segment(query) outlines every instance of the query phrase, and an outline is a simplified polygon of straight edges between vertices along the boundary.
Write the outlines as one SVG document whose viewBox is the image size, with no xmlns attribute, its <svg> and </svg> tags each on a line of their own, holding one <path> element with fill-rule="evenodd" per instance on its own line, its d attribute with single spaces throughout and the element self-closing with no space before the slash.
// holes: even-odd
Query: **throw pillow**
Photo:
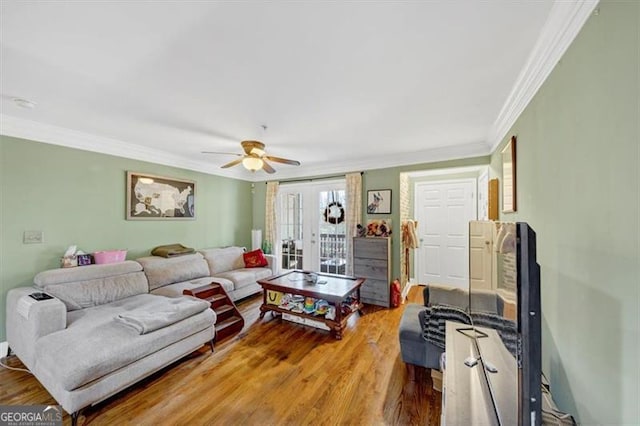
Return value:
<svg viewBox="0 0 640 426">
<path fill-rule="evenodd" d="M 261 249 L 257 249 L 243 254 L 244 263 L 246 268 L 263 267 L 268 266 L 268 262 L 262 250 Z"/>
</svg>

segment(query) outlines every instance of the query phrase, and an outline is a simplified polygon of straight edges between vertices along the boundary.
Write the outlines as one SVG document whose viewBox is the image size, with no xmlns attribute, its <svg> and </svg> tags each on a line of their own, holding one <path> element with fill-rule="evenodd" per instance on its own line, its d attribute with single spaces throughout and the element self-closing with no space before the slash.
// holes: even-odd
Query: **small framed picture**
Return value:
<svg viewBox="0 0 640 426">
<path fill-rule="evenodd" d="M 380 190 L 367 190 L 367 214 L 391 214 L 391 199 L 392 191 L 389 189 L 384 189 Z"/>
</svg>

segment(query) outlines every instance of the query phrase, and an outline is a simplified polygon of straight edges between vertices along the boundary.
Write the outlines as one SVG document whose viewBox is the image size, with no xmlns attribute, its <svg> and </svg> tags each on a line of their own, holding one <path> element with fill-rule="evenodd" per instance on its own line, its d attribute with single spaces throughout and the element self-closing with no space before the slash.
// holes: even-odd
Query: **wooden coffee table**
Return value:
<svg viewBox="0 0 640 426">
<path fill-rule="evenodd" d="M 285 273 L 256 281 L 263 287 L 263 303 L 260 308 L 260 318 L 264 317 L 266 312 L 270 311 L 276 314 L 288 314 L 321 322 L 327 325 L 337 340 L 342 339 L 342 333 L 348 319 L 353 314 L 360 311 L 362 304 L 360 300 L 360 288 L 366 279 L 340 275 L 321 273 L 316 273 L 319 281 L 315 284 L 305 281 L 305 271 L 293 270 Z M 269 304 L 267 300 L 267 294 L 269 290 L 280 292 L 285 294 L 300 295 L 325 300 L 335 307 L 335 318 L 331 319 L 302 312 L 295 312 L 273 304 Z M 349 297 L 354 298 L 349 308 L 343 312 L 342 303 Z"/>
</svg>

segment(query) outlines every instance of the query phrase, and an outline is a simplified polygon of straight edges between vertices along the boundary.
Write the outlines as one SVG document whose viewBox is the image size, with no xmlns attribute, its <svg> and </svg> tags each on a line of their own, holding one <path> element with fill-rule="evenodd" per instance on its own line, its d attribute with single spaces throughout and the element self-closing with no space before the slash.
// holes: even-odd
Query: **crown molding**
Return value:
<svg viewBox="0 0 640 426">
<path fill-rule="evenodd" d="M 346 159 L 341 163 L 321 164 L 299 168 L 278 168 L 277 176 L 258 173 L 250 173 L 242 168 L 222 169 L 205 162 L 194 161 L 177 155 L 120 140 L 98 136 L 70 129 L 6 115 L 0 113 L 0 134 L 25 139 L 147 162 L 191 170 L 213 175 L 254 182 L 268 180 L 272 176 L 279 179 L 302 178 L 321 175 L 349 172 L 355 170 L 367 170 L 480 156 L 489 154 L 488 146 L 482 142 L 463 145 L 436 148 L 422 151 L 378 157 Z"/>
<path fill-rule="evenodd" d="M 487 173 L 489 170 L 489 165 L 479 165 L 475 166 L 469 166 L 440 169 L 424 170 L 409 172 L 405 172 L 406 175 L 411 178 L 435 177 L 451 175 L 462 174 L 479 174 L 486 171 Z"/>
<path fill-rule="evenodd" d="M 307 178 L 311 177 L 345 173 L 405 166 L 476 157 L 490 155 L 489 146 L 483 142 L 478 142 L 462 145 L 441 147 L 425 150 L 379 157 L 355 158 L 346 159 L 341 163 L 321 164 L 304 167 L 304 171 L 297 169 L 278 170 L 277 176 L 258 179 L 256 181 Z"/>
<path fill-rule="evenodd" d="M 596 7 L 599 2 L 598 0 L 583 0 L 571 1 L 555 0 L 546 22 L 534 47 L 527 61 L 488 135 L 487 140 L 491 148 L 489 152 L 493 153 L 519 117 L 564 54 Z"/>
<path fill-rule="evenodd" d="M 242 169 L 222 169 L 205 162 L 194 161 L 181 156 L 137 144 L 99 136 L 66 128 L 2 114 L 0 114 L 0 134 L 8 136 L 104 154 L 196 171 L 203 173 L 248 181 L 253 181 L 252 177 L 247 177 Z"/>
</svg>

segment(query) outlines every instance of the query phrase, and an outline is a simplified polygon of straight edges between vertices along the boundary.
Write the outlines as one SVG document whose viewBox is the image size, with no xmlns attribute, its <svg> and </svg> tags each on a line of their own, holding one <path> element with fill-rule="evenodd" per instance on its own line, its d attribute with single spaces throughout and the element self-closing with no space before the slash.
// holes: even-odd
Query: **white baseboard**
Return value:
<svg viewBox="0 0 640 426">
<path fill-rule="evenodd" d="M 9 345 L 8 347 L 8 342 L 4 341 L 2 342 L 0 342 L 0 358 L 6 357 L 8 355 L 8 351 Z"/>
<path fill-rule="evenodd" d="M 407 283 L 401 294 L 401 299 L 403 304 L 405 302 L 408 296 L 409 291 L 412 286 L 416 285 L 415 280 L 415 279 L 411 278 Z"/>
</svg>

